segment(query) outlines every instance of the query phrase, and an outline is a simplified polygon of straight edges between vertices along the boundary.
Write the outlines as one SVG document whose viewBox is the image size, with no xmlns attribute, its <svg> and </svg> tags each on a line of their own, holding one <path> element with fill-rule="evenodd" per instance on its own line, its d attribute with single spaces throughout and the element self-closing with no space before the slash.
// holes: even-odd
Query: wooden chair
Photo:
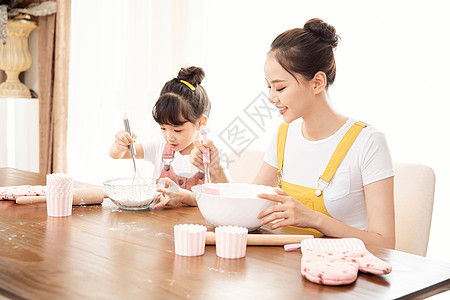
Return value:
<svg viewBox="0 0 450 300">
<path fill-rule="evenodd" d="M 435 175 L 433 170 L 427 166 L 418 164 L 402 163 L 394 163 L 394 169 L 395 173 L 394 182 L 395 220 L 396 234 L 396 245 L 394 249 L 422 256 L 426 256 L 429 237 L 433 208 L 435 184 Z"/>
<path fill-rule="evenodd" d="M 236 152 L 241 154 L 237 155 L 234 151 L 228 156 L 229 168 L 228 168 L 232 182 L 247 183 L 252 183 L 258 172 L 263 162 L 265 152 L 260 150 L 250 149 L 246 149 L 242 151 L 239 148 Z"/>
</svg>

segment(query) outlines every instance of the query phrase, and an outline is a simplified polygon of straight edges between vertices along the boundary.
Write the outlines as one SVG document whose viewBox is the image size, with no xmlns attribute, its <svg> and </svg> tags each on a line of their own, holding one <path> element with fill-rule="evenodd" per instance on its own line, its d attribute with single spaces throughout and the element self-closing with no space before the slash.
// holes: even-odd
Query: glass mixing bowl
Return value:
<svg viewBox="0 0 450 300">
<path fill-rule="evenodd" d="M 121 209 L 130 210 L 144 210 L 150 208 L 155 204 L 161 193 L 157 191 L 158 186 L 157 179 L 151 178 L 132 178 L 120 178 L 108 180 L 104 182 L 105 189 L 109 199 Z"/>
</svg>

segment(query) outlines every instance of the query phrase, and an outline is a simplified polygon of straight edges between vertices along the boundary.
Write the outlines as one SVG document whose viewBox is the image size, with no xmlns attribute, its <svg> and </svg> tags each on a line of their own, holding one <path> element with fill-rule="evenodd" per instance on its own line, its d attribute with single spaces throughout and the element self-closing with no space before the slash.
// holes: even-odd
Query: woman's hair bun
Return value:
<svg viewBox="0 0 450 300">
<path fill-rule="evenodd" d="M 185 68 L 181 68 L 178 74 L 177 80 L 184 80 L 195 86 L 200 85 L 203 80 L 205 76 L 205 73 L 203 69 L 199 67 L 191 66 L 192 67 Z"/>
<path fill-rule="evenodd" d="M 304 30 L 313 34 L 319 37 L 325 42 L 332 46 L 333 48 L 337 47 L 338 44 L 340 39 L 339 35 L 336 34 L 336 30 L 335 27 L 323 21 L 322 19 L 318 18 L 314 18 L 307 21 L 304 25 Z"/>
</svg>

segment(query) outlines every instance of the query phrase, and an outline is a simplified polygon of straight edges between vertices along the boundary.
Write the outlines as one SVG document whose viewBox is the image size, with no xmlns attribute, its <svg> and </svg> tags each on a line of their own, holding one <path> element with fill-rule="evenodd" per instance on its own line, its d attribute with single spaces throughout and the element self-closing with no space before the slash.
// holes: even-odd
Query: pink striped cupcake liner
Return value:
<svg viewBox="0 0 450 300">
<path fill-rule="evenodd" d="M 46 194 L 47 198 L 47 212 L 48 216 L 55 217 L 64 217 L 72 215 L 73 189 L 73 179 L 71 175 L 60 173 L 54 174 L 47 174 L 46 180 L 47 188 Z"/>
<path fill-rule="evenodd" d="M 204 254 L 205 246 L 206 227 L 202 225 L 192 224 L 180 224 L 174 226 L 175 254 L 183 256 L 199 256 Z"/>
<path fill-rule="evenodd" d="M 246 253 L 248 229 L 247 228 L 235 226 L 223 226 L 215 228 L 216 248 L 216 255 L 223 258 L 240 258 L 245 257 Z"/>
</svg>

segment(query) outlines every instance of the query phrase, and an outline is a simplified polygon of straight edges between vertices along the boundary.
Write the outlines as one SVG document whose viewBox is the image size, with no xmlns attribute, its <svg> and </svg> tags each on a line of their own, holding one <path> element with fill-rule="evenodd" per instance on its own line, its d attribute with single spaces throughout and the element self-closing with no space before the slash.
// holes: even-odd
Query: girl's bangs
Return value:
<svg viewBox="0 0 450 300">
<path fill-rule="evenodd" d="M 187 104 L 177 95 L 169 93 L 161 96 L 156 103 L 154 107 L 152 112 L 154 120 L 159 124 L 162 124 L 178 126 L 190 121 L 188 117 L 189 116 Z"/>
</svg>

